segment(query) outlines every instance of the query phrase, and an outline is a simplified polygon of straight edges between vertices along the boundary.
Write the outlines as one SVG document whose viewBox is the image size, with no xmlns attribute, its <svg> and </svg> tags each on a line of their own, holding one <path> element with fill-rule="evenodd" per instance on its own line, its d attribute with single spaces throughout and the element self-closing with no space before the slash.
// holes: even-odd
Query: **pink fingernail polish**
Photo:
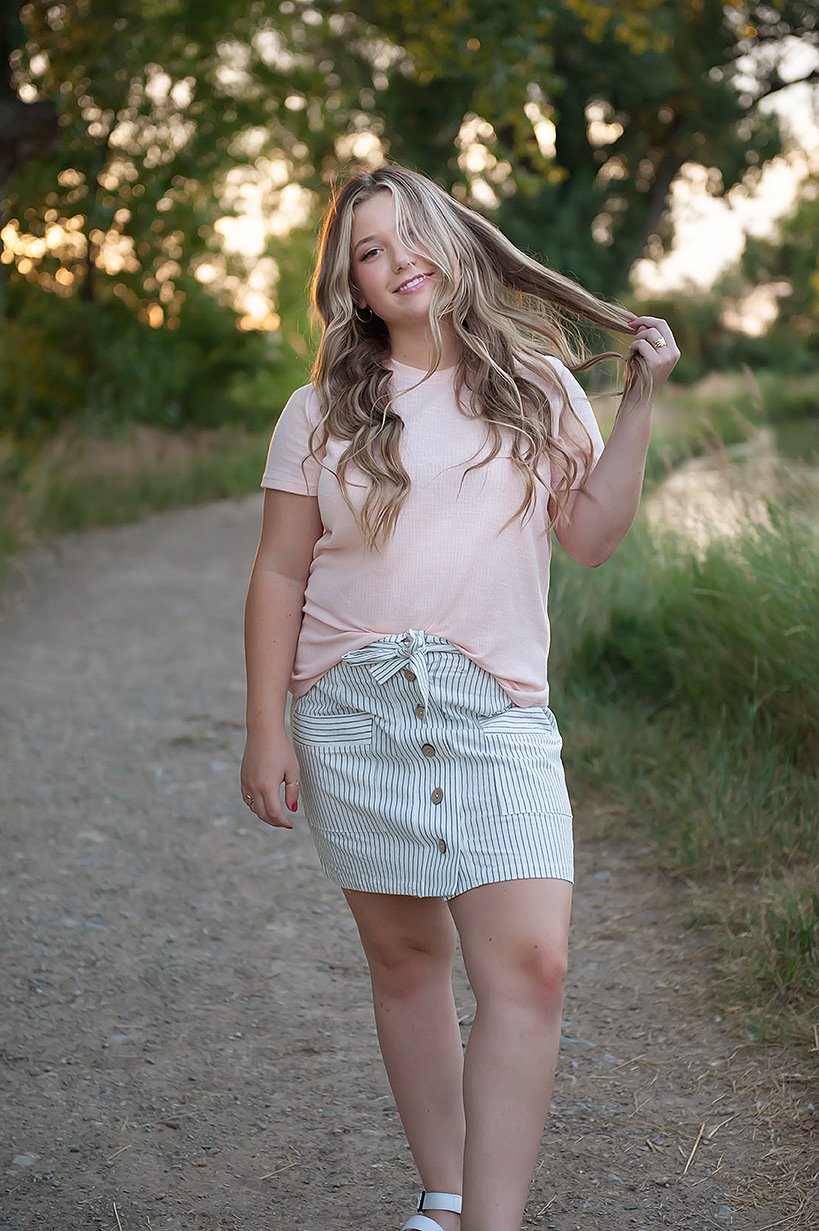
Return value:
<svg viewBox="0 0 819 1231">
<path fill-rule="evenodd" d="M 295 802 L 290 805 L 290 810 L 295 812 L 297 809 L 297 802 Z"/>
</svg>

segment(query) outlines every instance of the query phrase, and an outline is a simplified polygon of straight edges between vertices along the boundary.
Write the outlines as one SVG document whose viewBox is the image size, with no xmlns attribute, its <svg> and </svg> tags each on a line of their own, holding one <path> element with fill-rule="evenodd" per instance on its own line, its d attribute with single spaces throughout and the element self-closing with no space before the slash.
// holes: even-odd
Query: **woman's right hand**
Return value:
<svg viewBox="0 0 819 1231">
<path fill-rule="evenodd" d="M 245 803 L 262 821 L 272 826 L 292 829 L 293 825 L 282 808 L 280 801 L 280 786 L 285 782 L 285 808 L 294 812 L 298 802 L 300 766 L 283 726 L 280 731 L 248 735 L 242 760 L 240 774 L 242 796 Z"/>
</svg>

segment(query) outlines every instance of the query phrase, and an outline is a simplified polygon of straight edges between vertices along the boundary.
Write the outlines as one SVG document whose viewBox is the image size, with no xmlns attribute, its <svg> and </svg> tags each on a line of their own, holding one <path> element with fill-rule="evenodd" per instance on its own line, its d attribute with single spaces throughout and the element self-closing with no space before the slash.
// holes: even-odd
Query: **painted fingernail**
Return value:
<svg viewBox="0 0 819 1231">
<path fill-rule="evenodd" d="M 297 809 L 297 802 L 295 802 L 290 805 L 290 810 L 295 812 Z"/>
</svg>

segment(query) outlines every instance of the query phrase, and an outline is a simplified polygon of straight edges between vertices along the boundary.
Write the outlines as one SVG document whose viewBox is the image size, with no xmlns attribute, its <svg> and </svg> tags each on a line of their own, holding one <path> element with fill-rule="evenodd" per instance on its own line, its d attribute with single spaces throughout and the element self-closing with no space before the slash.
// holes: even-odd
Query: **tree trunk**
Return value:
<svg viewBox="0 0 819 1231">
<path fill-rule="evenodd" d="M 58 133 L 58 114 L 55 106 L 50 100 L 26 103 L 19 98 L 13 86 L 10 58 L 22 30 L 19 13 L 23 6 L 0 4 L 0 203 L 5 201 L 11 176 L 16 169 L 32 158 L 51 152 L 54 147 Z"/>
<path fill-rule="evenodd" d="M 19 13 L 22 5 L 13 6 L 0 3 L 0 233 L 9 219 L 7 198 L 12 177 L 15 171 L 31 159 L 52 152 L 58 138 L 58 116 L 56 108 L 51 101 L 23 102 L 17 95 L 12 84 L 10 57 L 16 42 L 16 36 L 21 28 Z M 0 262 L 0 317 L 5 315 L 5 283 L 9 266 Z"/>
</svg>

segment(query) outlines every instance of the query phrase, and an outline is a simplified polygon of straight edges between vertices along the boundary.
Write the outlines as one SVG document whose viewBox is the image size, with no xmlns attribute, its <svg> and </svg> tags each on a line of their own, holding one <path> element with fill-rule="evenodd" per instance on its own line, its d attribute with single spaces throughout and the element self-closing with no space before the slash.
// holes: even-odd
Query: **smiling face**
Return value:
<svg viewBox="0 0 819 1231">
<path fill-rule="evenodd" d="M 436 265 L 420 247 L 414 248 L 402 242 L 397 232 L 395 203 L 391 191 L 383 190 L 357 205 L 353 212 L 351 243 L 351 276 L 356 304 L 361 308 L 368 306 L 390 327 L 426 323 L 432 287 L 437 276 Z"/>
</svg>

